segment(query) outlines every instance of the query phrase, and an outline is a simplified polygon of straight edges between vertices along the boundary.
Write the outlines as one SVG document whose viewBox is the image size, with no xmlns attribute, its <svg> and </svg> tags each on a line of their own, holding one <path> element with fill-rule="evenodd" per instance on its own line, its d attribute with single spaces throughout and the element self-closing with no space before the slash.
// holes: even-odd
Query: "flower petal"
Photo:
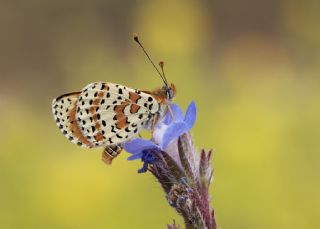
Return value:
<svg viewBox="0 0 320 229">
<path fill-rule="evenodd" d="M 166 130 L 166 131 L 163 136 L 163 137 L 162 145 L 159 146 L 163 149 L 165 149 L 170 142 L 177 138 L 184 133 L 188 131 L 188 127 L 185 122 L 181 122 L 181 121 L 179 122 L 175 122 L 170 125 Z"/>
<path fill-rule="evenodd" d="M 194 101 L 192 101 L 189 105 L 187 109 L 186 114 L 184 120 L 184 121 L 188 127 L 188 130 L 192 128 L 196 120 L 196 106 Z"/>
<path fill-rule="evenodd" d="M 138 152 L 140 153 L 136 153 L 127 158 L 127 160 L 131 160 L 129 161 L 138 159 L 142 158 L 143 154 L 142 152 Z"/>
<path fill-rule="evenodd" d="M 162 124 L 169 125 L 169 124 L 172 120 L 171 116 L 169 111 L 167 111 L 163 119 L 163 121 L 162 119 L 160 126 Z"/>
<path fill-rule="evenodd" d="M 167 111 L 165 116 L 163 120 L 163 122 L 167 125 L 169 125 L 173 120 L 172 121 L 172 116 L 173 114 L 174 120 L 175 121 L 182 121 L 183 119 L 183 113 L 179 106 L 175 104 L 171 104 L 169 105 L 170 107 L 172 112 L 172 115 L 168 109 L 168 111 Z"/>
<path fill-rule="evenodd" d="M 166 129 L 167 129 L 169 125 L 166 125 L 162 123 L 160 125 L 156 126 L 155 130 L 154 128 L 153 137 L 154 141 L 157 145 L 161 146 L 163 142 L 163 136 L 166 131 Z"/>
<path fill-rule="evenodd" d="M 125 143 L 124 148 L 127 152 L 132 154 L 134 154 L 127 159 L 129 160 L 133 160 L 141 157 L 144 150 L 154 148 L 160 148 L 156 144 L 149 140 L 146 140 L 141 138 L 138 138 L 134 139 Z M 138 154 L 141 156 L 136 156 L 134 155 Z"/>
</svg>

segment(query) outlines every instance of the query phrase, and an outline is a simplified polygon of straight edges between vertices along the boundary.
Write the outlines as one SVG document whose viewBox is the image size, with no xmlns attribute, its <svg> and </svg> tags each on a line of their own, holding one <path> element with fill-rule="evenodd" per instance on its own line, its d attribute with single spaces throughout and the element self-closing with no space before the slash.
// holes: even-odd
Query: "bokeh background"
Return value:
<svg viewBox="0 0 320 229">
<path fill-rule="evenodd" d="M 126 160 L 128 154 L 123 153 L 110 168 L 100 161 L 101 149 L 86 150 L 69 143 L 58 130 L 51 114 L 51 102 L 54 97 L 67 92 L 76 91 L 93 81 L 110 81 L 133 87 L 151 90 L 161 85 L 161 81 L 139 48 L 132 40 L 132 32 L 138 32 L 141 39 L 155 61 L 164 60 L 168 79 L 176 84 L 179 91 L 175 101 L 185 108 L 191 100 L 195 100 L 198 108 L 197 122 L 193 130 L 194 138 L 199 148 L 214 149 L 215 180 L 211 189 L 212 201 L 220 228 L 267 228 L 320 228 L 319 218 L 320 198 L 320 59 L 319 0 L 221 0 L 217 1 L 175 0 L 80 1 L 0 0 L 0 128 L 0 228 L 7 228 L 163 228 L 174 219 L 181 223 L 180 219 L 168 205 L 159 186 L 150 174 L 139 175 L 136 171 L 141 165 L 140 161 L 130 162 Z"/>
</svg>

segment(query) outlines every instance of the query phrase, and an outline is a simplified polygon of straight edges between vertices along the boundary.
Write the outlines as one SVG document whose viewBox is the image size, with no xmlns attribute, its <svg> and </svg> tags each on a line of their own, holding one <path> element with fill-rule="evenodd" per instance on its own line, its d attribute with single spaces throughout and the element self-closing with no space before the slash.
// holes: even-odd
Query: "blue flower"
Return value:
<svg viewBox="0 0 320 229">
<path fill-rule="evenodd" d="M 191 102 L 188 107 L 185 116 L 183 116 L 183 113 L 178 105 L 174 104 L 169 104 L 172 111 L 172 116 L 169 110 L 161 121 L 160 119 L 155 127 L 152 140 L 148 140 L 140 138 L 134 139 L 126 143 L 124 147 L 126 151 L 132 154 L 128 159 L 129 160 L 141 159 L 144 163 L 144 167 L 140 170 L 145 171 L 148 165 L 154 162 L 155 158 L 150 156 L 147 152 L 152 149 L 161 151 L 166 149 L 169 144 L 183 134 L 189 131 L 193 126 L 195 122 L 196 118 L 196 107 L 195 102 Z"/>
<path fill-rule="evenodd" d="M 154 154 L 154 152 L 152 152 L 149 150 L 144 150 L 142 153 L 141 161 L 142 160 L 144 162 L 143 167 L 138 170 L 138 173 L 143 173 L 147 171 L 148 169 L 148 165 L 151 164 L 155 163 L 157 159 Z"/>
</svg>

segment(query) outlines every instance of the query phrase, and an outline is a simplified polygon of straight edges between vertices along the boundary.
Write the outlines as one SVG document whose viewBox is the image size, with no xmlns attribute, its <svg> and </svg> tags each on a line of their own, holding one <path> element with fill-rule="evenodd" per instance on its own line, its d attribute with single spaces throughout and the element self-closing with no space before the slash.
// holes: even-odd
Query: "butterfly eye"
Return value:
<svg viewBox="0 0 320 229">
<path fill-rule="evenodd" d="M 174 96 L 173 90 L 171 88 L 167 88 L 166 93 L 168 99 L 171 100 Z"/>
</svg>

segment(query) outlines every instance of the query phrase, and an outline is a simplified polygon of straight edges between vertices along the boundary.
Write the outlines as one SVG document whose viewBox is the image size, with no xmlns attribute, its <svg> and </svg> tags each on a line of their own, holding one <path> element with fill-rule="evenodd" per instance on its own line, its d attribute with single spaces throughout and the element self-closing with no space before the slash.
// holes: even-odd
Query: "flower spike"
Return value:
<svg viewBox="0 0 320 229">
<path fill-rule="evenodd" d="M 151 172 L 160 184 L 166 194 L 167 202 L 183 217 L 186 228 L 212 229 L 216 229 L 216 222 L 213 208 L 210 207 L 210 202 L 209 187 L 211 183 L 213 171 L 211 165 L 211 150 L 207 153 L 203 150 L 198 154 L 193 143 L 191 135 L 189 132 L 194 125 L 196 118 L 196 106 L 194 102 L 191 102 L 184 116 L 179 106 L 175 104 L 169 104 L 175 118 L 173 119 L 168 111 L 163 119 L 156 124 L 152 140 L 147 140 L 140 138 L 130 141 L 125 144 L 125 150 L 132 154 L 127 160 L 141 159 L 143 163 L 143 167 L 137 171 L 140 173 Z M 180 229 L 180 226 L 174 223 L 166 227 L 169 229 Z"/>
</svg>

